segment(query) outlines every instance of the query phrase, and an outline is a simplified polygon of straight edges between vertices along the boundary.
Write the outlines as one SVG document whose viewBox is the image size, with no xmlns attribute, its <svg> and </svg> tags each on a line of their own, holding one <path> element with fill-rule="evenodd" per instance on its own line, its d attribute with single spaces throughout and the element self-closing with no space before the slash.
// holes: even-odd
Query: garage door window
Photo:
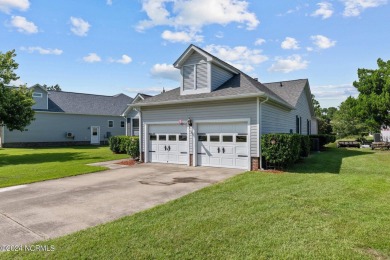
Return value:
<svg viewBox="0 0 390 260">
<path fill-rule="evenodd" d="M 180 134 L 179 137 L 179 141 L 187 141 L 187 134 Z"/>
<path fill-rule="evenodd" d="M 239 143 L 246 143 L 247 141 L 247 136 L 236 136 L 236 142 Z"/>
<path fill-rule="evenodd" d="M 199 135 L 198 137 L 198 141 L 207 141 L 207 136 L 205 135 Z"/>
<path fill-rule="evenodd" d="M 211 135 L 210 138 L 210 142 L 219 142 L 220 141 L 220 137 L 219 136 Z"/>
<path fill-rule="evenodd" d="M 159 141 L 166 141 L 166 135 L 159 135 Z"/>
<path fill-rule="evenodd" d="M 169 137 L 169 141 L 176 141 L 176 135 L 169 135 L 168 139 Z"/>
<path fill-rule="evenodd" d="M 157 136 L 154 134 L 150 134 L 150 140 L 153 141 L 157 140 Z"/>
<path fill-rule="evenodd" d="M 233 136 L 229 135 L 230 136 L 223 136 L 223 142 L 233 142 Z"/>
</svg>

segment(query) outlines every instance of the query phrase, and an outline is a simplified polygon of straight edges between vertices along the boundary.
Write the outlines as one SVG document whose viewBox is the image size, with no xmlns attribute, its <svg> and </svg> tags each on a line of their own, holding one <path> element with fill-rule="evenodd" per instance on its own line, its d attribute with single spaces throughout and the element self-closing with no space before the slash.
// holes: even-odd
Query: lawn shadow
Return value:
<svg viewBox="0 0 390 260">
<path fill-rule="evenodd" d="M 73 152 L 68 152 L 64 153 L 42 153 L 30 154 L 12 155 L 4 154 L 0 155 L 0 167 L 11 165 L 32 164 L 36 164 L 52 162 L 65 162 L 73 160 L 92 159 L 97 159 L 97 157 L 91 157 L 86 155 L 82 153 Z"/>
<path fill-rule="evenodd" d="M 309 158 L 306 158 L 302 161 L 295 164 L 287 169 L 286 171 L 294 173 L 308 174 L 319 173 L 324 173 L 339 174 L 341 169 L 342 161 L 345 158 L 365 155 L 373 152 L 365 150 L 356 148 L 356 149 L 335 148 L 331 147 L 324 151 L 317 153 L 315 152 L 310 155 Z"/>
</svg>

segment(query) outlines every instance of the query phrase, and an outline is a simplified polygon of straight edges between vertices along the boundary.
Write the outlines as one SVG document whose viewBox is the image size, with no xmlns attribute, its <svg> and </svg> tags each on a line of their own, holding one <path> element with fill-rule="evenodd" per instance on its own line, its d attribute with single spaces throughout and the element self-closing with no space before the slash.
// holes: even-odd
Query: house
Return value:
<svg viewBox="0 0 390 260">
<path fill-rule="evenodd" d="M 139 98 L 128 107 L 133 109 L 140 120 L 141 129 L 139 128 L 141 158 L 146 162 L 154 162 L 180 164 L 192 166 L 205 166 L 239 168 L 257 170 L 261 164 L 261 150 L 260 143 L 261 135 L 267 133 L 286 133 L 317 134 L 317 124 L 312 103 L 309 82 L 305 79 L 262 84 L 256 79 L 249 76 L 236 68 L 194 45 L 190 45 L 174 64 L 175 68 L 179 69 L 182 76 L 181 87 L 145 99 Z"/>
<path fill-rule="evenodd" d="M 53 146 L 76 145 L 97 144 L 106 143 L 109 137 L 115 135 L 127 135 L 132 129 L 131 123 L 124 112 L 133 99 L 123 94 L 119 94 L 114 96 L 107 96 L 59 91 L 48 91 L 42 87 L 37 85 L 32 87 L 35 104 L 32 106 L 35 111 L 35 120 L 27 127 L 26 131 L 10 131 L 4 128 L 2 141 L 4 147 Z"/>
<path fill-rule="evenodd" d="M 390 127 L 386 126 L 382 126 L 381 131 L 381 135 L 382 141 L 386 142 L 390 142 Z"/>
</svg>

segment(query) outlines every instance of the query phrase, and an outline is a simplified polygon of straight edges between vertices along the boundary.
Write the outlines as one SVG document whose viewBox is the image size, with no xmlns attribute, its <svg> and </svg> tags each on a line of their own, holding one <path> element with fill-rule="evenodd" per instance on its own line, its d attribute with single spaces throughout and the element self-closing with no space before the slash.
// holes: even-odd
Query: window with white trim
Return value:
<svg viewBox="0 0 390 260">
<path fill-rule="evenodd" d="M 204 62 L 202 63 L 187 65 L 183 66 L 183 90 L 189 90 L 204 89 L 208 88 L 208 78 L 207 74 L 208 68 L 207 63 Z"/>
<path fill-rule="evenodd" d="M 124 128 L 125 126 L 125 121 L 121 121 L 120 124 L 121 128 Z"/>
<path fill-rule="evenodd" d="M 43 96 L 43 94 L 38 92 L 33 92 L 32 97 L 38 98 L 42 98 Z"/>
<path fill-rule="evenodd" d="M 114 127 L 114 121 L 112 120 L 108 120 L 108 127 L 110 128 Z"/>
<path fill-rule="evenodd" d="M 134 136 L 138 136 L 139 134 L 139 118 L 132 118 L 132 131 L 131 135 Z"/>
</svg>

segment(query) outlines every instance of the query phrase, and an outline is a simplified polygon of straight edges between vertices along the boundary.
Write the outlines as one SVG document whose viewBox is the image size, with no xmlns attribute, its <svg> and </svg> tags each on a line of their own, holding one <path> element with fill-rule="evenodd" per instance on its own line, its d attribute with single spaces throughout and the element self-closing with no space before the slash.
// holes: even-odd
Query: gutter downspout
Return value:
<svg viewBox="0 0 390 260">
<path fill-rule="evenodd" d="M 128 127 L 127 116 L 123 116 L 123 117 L 125 121 L 125 135 L 128 136 Z"/>
<path fill-rule="evenodd" d="M 140 155 L 139 162 L 143 162 L 142 153 L 142 145 L 143 141 L 142 136 L 143 130 L 142 113 L 141 108 L 140 106 L 138 111 L 139 113 L 139 149 Z M 144 156 L 145 158 L 145 155 Z"/>
<path fill-rule="evenodd" d="M 260 121 L 259 134 L 259 166 L 260 170 L 264 170 L 264 168 L 262 166 L 262 145 L 261 147 L 262 139 L 262 104 L 268 101 L 269 99 L 268 95 L 267 98 L 263 101 L 259 103 L 259 107 L 260 111 L 259 112 L 260 116 L 259 121 Z M 259 102 L 259 97 L 258 100 Z"/>
</svg>

